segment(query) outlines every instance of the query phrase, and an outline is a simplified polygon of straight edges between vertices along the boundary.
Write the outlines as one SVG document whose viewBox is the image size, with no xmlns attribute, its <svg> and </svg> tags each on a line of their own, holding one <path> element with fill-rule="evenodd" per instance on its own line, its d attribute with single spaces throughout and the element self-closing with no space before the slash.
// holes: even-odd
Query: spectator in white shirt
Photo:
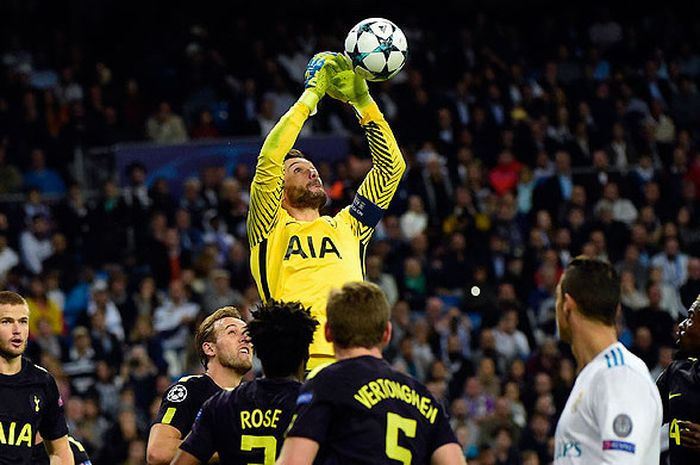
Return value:
<svg viewBox="0 0 700 465">
<path fill-rule="evenodd" d="M 674 237 L 667 237 L 664 243 L 664 250 L 652 257 L 651 264 L 652 267 L 658 267 L 662 269 L 662 278 L 664 282 L 671 285 L 677 290 L 684 284 L 687 279 L 687 274 L 688 256 L 680 251 L 678 240 Z"/>
<path fill-rule="evenodd" d="M 28 230 L 23 231 L 20 236 L 20 249 L 23 265 L 32 273 L 36 275 L 42 273 L 42 262 L 53 254 L 53 248 L 49 236 L 49 224 L 45 217 L 36 214 L 32 219 Z"/>
<path fill-rule="evenodd" d="M 4 234 L 0 234 L 0 283 L 3 283 L 5 280 L 7 272 L 14 267 L 19 263 L 19 258 L 16 252 L 7 245 L 7 238 Z"/>
<path fill-rule="evenodd" d="M 428 224 L 428 216 L 425 210 L 423 201 L 420 196 L 414 195 L 409 197 L 409 203 L 408 210 L 400 217 L 400 224 L 403 235 L 407 240 L 411 240 L 426 229 Z"/>
<path fill-rule="evenodd" d="M 107 283 L 103 280 L 96 280 L 92 287 L 92 297 L 88 305 L 87 314 L 92 317 L 98 309 L 102 309 L 104 313 L 107 330 L 116 336 L 120 341 L 124 341 L 125 335 L 121 314 L 118 308 L 109 296 Z"/>
<path fill-rule="evenodd" d="M 504 311 L 497 327 L 494 331 L 494 335 L 496 342 L 496 350 L 508 360 L 512 360 L 516 358 L 526 358 L 530 353 L 530 348 L 526 337 L 523 332 L 517 329 L 519 320 L 517 310 L 511 308 Z"/>
<path fill-rule="evenodd" d="M 171 377 L 175 378 L 184 373 L 186 364 L 186 348 L 191 335 L 190 324 L 194 322 L 200 309 L 199 305 L 188 301 L 188 297 L 183 283 L 179 280 L 175 280 L 170 283 L 169 290 L 169 299 L 161 306 L 156 309 L 154 315 L 154 329 L 161 336 L 164 353 L 164 357 L 168 363 L 168 372 Z"/>
</svg>

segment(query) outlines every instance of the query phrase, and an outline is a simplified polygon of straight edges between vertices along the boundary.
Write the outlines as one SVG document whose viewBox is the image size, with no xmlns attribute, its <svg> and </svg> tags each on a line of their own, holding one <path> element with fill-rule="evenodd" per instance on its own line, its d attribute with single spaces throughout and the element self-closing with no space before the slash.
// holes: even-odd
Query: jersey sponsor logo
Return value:
<svg viewBox="0 0 700 465">
<path fill-rule="evenodd" d="M 187 396 L 187 390 L 185 386 L 180 384 L 177 384 L 171 388 L 166 397 L 167 400 L 174 403 L 181 402 L 185 400 Z"/>
<path fill-rule="evenodd" d="M 354 399 L 356 400 L 368 409 L 370 409 L 383 400 L 388 399 L 397 399 L 415 407 L 432 425 L 435 421 L 438 410 L 430 398 L 421 395 L 409 386 L 390 379 L 376 379 L 360 387 L 354 395 Z"/>
<path fill-rule="evenodd" d="M 329 254 L 335 254 L 338 259 L 342 259 L 340 252 L 330 237 L 324 236 L 321 238 L 320 243 L 314 243 L 314 236 L 305 236 L 305 240 L 296 235 L 292 235 L 289 240 L 287 249 L 284 258 L 285 261 L 290 259 L 294 255 L 298 255 L 301 259 L 316 258 L 324 258 Z"/>
<path fill-rule="evenodd" d="M 567 441 L 565 442 L 557 442 L 555 446 L 555 459 L 570 457 L 582 457 L 582 449 L 580 443 L 577 441 Z"/>
<path fill-rule="evenodd" d="M 313 397 L 313 393 L 309 392 L 305 393 L 303 393 L 298 396 L 296 403 L 297 406 L 304 405 L 310 403 Z"/>
<path fill-rule="evenodd" d="M 678 397 L 682 395 L 682 393 L 669 393 L 669 400 L 674 399 L 672 398 Z"/>
<path fill-rule="evenodd" d="M 631 434 L 633 427 L 632 420 L 628 415 L 624 414 L 618 414 L 613 421 L 613 430 L 615 434 L 619 437 L 625 438 Z"/>
<path fill-rule="evenodd" d="M 0 445 L 19 446 L 25 445 L 31 449 L 34 436 L 32 430 L 32 426 L 29 422 L 22 425 L 15 422 L 0 422 Z"/>
<path fill-rule="evenodd" d="M 630 453 L 634 454 L 636 450 L 636 445 L 632 443 L 623 441 L 611 440 L 604 440 L 602 446 L 602 450 L 616 450 Z"/>
</svg>

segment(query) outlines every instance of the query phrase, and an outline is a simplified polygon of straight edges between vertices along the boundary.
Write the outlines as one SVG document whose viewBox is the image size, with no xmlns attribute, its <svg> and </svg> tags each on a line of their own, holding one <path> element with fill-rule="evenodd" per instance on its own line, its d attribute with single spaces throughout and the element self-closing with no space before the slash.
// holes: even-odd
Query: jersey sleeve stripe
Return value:
<svg viewBox="0 0 700 465">
<path fill-rule="evenodd" d="M 620 348 L 618 348 L 616 349 L 620 357 L 620 364 L 623 365 L 625 364 L 624 359 L 623 353 Z"/>
<path fill-rule="evenodd" d="M 176 408 L 174 407 L 169 407 L 164 415 L 162 420 L 162 424 L 164 424 L 169 425 L 171 422 L 176 412 Z"/>
<path fill-rule="evenodd" d="M 270 300 L 271 296 L 267 275 L 267 239 L 263 239 L 259 245 L 259 252 L 258 254 L 260 278 L 264 301 Z"/>
</svg>

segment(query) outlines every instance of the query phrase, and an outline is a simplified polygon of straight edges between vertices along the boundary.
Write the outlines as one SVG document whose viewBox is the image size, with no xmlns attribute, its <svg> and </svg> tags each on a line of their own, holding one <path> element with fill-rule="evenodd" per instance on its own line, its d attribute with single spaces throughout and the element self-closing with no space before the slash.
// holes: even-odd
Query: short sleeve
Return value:
<svg viewBox="0 0 700 465">
<path fill-rule="evenodd" d="M 438 406 L 438 412 L 436 416 L 436 421 L 433 430 L 431 439 L 429 443 L 429 455 L 431 456 L 437 449 L 446 444 L 453 443 L 459 443 L 449 423 L 448 418 L 441 405 L 433 399 L 433 405 Z"/>
<path fill-rule="evenodd" d="M 325 400 L 319 395 L 320 389 L 315 389 L 319 386 L 315 379 L 306 383 L 302 389 L 297 399 L 294 419 L 292 421 L 287 436 L 308 438 L 320 444 L 324 443 L 328 433 L 328 429 L 333 411 L 333 406 L 329 401 Z"/>
<path fill-rule="evenodd" d="M 44 439 L 49 440 L 53 440 L 68 435 L 68 430 L 64 414 L 63 400 L 60 395 L 55 381 L 53 377 L 49 376 L 47 386 L 47 395 L 46 404 L 39 426 L 39 431 Z"/>
<path fill-rule="evenodd" d="M 159 410 L 154 422 L 169 425 L 179 430 L 181 434 L 181 438 L 187 435 L 190 430 L 200 406 L 197 400 L 197 393 L 192 389 L 182 383 L 178 383 L 173 385 L 164 393 Z"/>
<path fill-rule="evenodd" d="M 207 400 L 196 415 L 191 430 L 180 447 L 184 451 L 189 453 L 204 463 L 208 463 L 210 459 L 215 452 L 214 439 L 213 435 L 215 428 L 215 417 L 216 407 L 214 398 Z"/>
<path fill-rule="evenodd" d="M 645 380 L 643 375 L 627 367 L 619 367 L 601 371 L 596 377 L 592 394 L 590 399 L 596 430 L 601 432 L 602 463 L 619 465 L 639 463 L 640 449 L 659 439 L 659 432 L 661 424 L 660 402 L 658 393 L 650 378 Z"/>
</svg>

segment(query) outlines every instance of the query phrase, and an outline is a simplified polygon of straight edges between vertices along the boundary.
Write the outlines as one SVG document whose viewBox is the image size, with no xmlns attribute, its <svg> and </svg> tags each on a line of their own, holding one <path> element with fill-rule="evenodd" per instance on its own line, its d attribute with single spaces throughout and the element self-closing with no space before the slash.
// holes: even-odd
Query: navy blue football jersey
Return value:
<svg viewBox="0 0 700 465">
<path fill-rule="evenodd" d="M 196 415 L 206 400 L 223 390 L 207 375 L 189 375 L 181 378 L 166 390 L 161 401 L 160 409 L 153 423 L 160 423 L 172 426 L 179 430 L 183 439 L 190 431 Z"/>
<path fill-rule="evenodd" d="M 218 452 L 221 465 L 244 465 L 252 463 L 266 464 L 274 463 L 281 449 L 285 433 L 291 420 L 301 384 L 291 380 L 261 378 L 241 385 L 234 390 L 221 392 L 206 402 L 198 414 L 192 427 L 192 431 L 181 445 L 181 449 L 191 454 L 206 464 L 213 454 Z"/>
<path fill-rule="evenodd" d="M 442 407 L 421 383 L 411 377 L 393 370 L 386 361 L 372 356 L 364 356 L 339 361 L 323 369 L 304 384 L 297 400 L 296 417 L 288 433 L 288 437 L 304 437 L 317 442 L 320 446 L 315 464 L 378 464 L 395 465 L 399 463 L 429 463 L 433 452 L 440 446 L 457 441 Z"/>
<path fill-rule="evenodd" d="M 669 423 L 669 445 L 670 465 L 695 465 L 700 464 L 700 452 L 683 446 L 680 439 L 680 429 L 678 421 L 690 421 L 700 425 L 700 361 L 695 358 L 684 357 L 676 360 L 658 377 L 657 384 L 661 396 L 663 408 L 663 423 Z"/>
<path fill-rule="evenodd" d="M 21 371 L 13 375 L 0 375 L 0 465 L 30 464 L 37 431 L 46 440 L 52 440 L 67 435 L 68 431 L 64 415 L 63 402 L 60 396 L 54 379 L 45 369 L 38 366 L 23 357 Z"/>
</svg>

